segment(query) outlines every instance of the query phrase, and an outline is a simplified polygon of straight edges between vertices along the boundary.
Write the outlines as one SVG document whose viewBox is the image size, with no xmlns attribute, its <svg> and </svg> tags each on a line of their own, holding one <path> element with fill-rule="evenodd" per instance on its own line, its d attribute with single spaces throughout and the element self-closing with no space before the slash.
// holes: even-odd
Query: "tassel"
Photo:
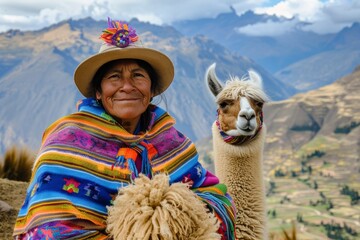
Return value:
<svg viewBox="0 0 360 240">
<path fill-rule="evenodd" d="M 112 165 L 112 169 L 113 171 L 114 167 L 117 167 L 118 166 L 123 169 L 125 166 L 125 158 L 122 154 L 121 156 L 117 156 L 115 163 Z"/>
<path fill-rule="evenodd" d="M 151 179 L 153 175 L 151 166 L 148 158 L 148 154 L 146 148 L 144 148 L 141 154 L 142 156 L 142 163 L 141 172 L 149 178 Z"/>
<path fill-rule="evenodd" d="M 137 147 L 141 148 L 142 152 L 141 150 L 142 163 L 141 172 L 149 178 L 151 179 L 153 175 L 153 173 L 150 161 L 151 161 L 151 159 L 157 155 L 157 152 L 153 145 L 144 141 L 140 143 L 141 144 Z"/>
<path fill-rule="evenodd" d="M 132 174 L 132 180 L 133 180 L 139 176 L 138 170 L 137 170 L 135 162 L 133 159 L 130 158 L 126 160 L 128 160 L 129 169 L 131 170 Z"/>
<path fill-rule="evenodd" d="M 134 143 L 127 147 L 123 147 L 119 149 L 117 154 L 115 163 L 112 167 L 112 170 L 118 166 L 122 169 L 128 167 L 131 172 L 132 172 L 131 177 L 133 180 L 139 176 L 139 172 L 136 166 L 135 162 L 138 157 L 138 154 L 141 154 L 141 173 L 145 175 L 151 179 L 153 175 L 152 167 L 150 162 L 152 158 L 156 156 L 157 152 L 153 145 L 144 141 L 139 144 Z M 127 161 L 127 166 L 125 165 Z"/>
</svg>

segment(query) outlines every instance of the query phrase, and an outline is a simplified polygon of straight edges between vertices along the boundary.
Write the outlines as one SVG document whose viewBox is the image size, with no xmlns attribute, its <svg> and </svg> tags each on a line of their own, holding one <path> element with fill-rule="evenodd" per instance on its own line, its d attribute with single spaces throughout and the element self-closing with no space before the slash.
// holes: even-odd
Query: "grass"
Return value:
<svg viewBox="0 0 360 240">
<path fill-rule="evenodd" d="M 291 225 L 292 226 L 285 226 L 287 227 L 286 229 L 282 228 L 279 228 L 279 231 L 275 231 L 270 233 L 269 235 L 269 239 L 272 240 L 296 240 L 297 238 L 297 233 L 296 226 L 293 221 Z"/>
<path fill-rule="evenodd" d="M 333 150 L 339 148 L 339 146 L 336 140 L 322 136 L 317 136 L 306 144 L 305 144 L 295 153 L 295 157 L 300 158 L 307 155 L 312 152 L 316 150 L 324 151 L 325 152 L 329 149 Z"/>
<path fill-rule="evenodd" d="M 31 171 L 34 160 L 34 156 L 27 148 L 23 147 L 18 147 L 14 146 L 10 148 L 5 152 L 4 158 L 0 167 L 0 177 L 10 179 L 8 180 L 13 180 L 26 182 L 30 180 L 31 175 Z"/>
</svg>

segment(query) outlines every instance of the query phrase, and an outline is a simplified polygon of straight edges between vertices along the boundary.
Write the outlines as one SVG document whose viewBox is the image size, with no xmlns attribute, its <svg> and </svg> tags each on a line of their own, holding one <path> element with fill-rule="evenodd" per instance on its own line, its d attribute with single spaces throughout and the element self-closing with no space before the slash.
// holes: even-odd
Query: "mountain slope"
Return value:
<svg viewBox="0 0 360 240">
<path fill-rule="evenodd" d="M 0 35 L 0 52 L 2 56 L 0 60 L 0 67 L 2 71 L 0 75 L 0 104 L 5 107 L 0 108 L 0 153 L 4 152 L 7 147 L 14 144 L 24 144 L 33 149 L 38 148 L 43 130 L 53 121 L 59 117 L 75 111 L 76 102 L 82 98 L 73 83 L 73 72 L 78 63 L 92 54 L 96 53 L 101 43 L 98 36 L 106 25 L 106 21 L 95 21 L 90 18 L 64 21 L 41 30 L 24 32 L 16 31 L 9 31 Z M 225 79 L 229 73 L 241 75 L 245 74 L 247 69 L 252 68 L 260 72 L 263 76 L 269 95 L 274 99 L 285 99 L 295 91 L 291 88 L 281 83 L 254 62 L 237 54 L 233 53 L 217 43 L 204 37 L 186 37 L 170 26 L 159 26 L 141 22 L 135 19 L 130 22 L 137 30 L 144 46 L 156 48 L 167 53 L 174 62 L 176 71 L 174 82 L 164 95 L 167 101 L 161 102 L 161 106 L 167 107 L 171 114 L 176 118 L 178 128 L 193 140 L 207 136 L 211 123 L 211 118 L 215 111 L 212 98 L 208 92 L 203 80 L 206 69 L 213 61 L 217 63 L 219 75 Z"/>
<path fill-rule="evenodd" d="M 332 35 L 319 35 L 312 32 L 306 32 L 301 30 L 301 26 L 306 23 L 296 23 L 292 20 L 264 14 L 255 14 L 252 10 L 239 15 L 233 10 L 231 12 L 219 14 L 213 18 L 202 19 L 181 21 L 173 24 L 179 31 L 187 35 L 192 36 L 198 34 L 204 35 L 216 41 L 221 40 L 222 44 L 230 49 L 233 49 L 243 55 L 253 59 L 268 70 L 274 72 L 283 68 L 303 58 L 311 55 L 320 51 Z M 243 30 L 251 26 L 255 29 L 260 25 L 264 26 L 256 32 L 254 29 L 251 33 L 247 33 Z M 272 34 L 264 34 L 262 31 L 266 30 L 266 25 L 272 25 L 271 29 L 274 29 Z M 285 29 L 283 32 L 278 29 Z"/>
<path fill-rule="evenodd" d="M 360 69 L 358 66 L 353 73 L 340 79 L 332 84 L 323 87 L 303 94 L 296 95 L 290 99 L 269 104 L 265 110 L 265 115 L 268 122 L 269 132 L 268 137 L 277 145 L 279 144 L 294 151 L 298 150 L 303 144 L 308 142 L 319 136 L 326 136 L 340 141 L 347 138 L 347 134 L 340 134 L 338 129 L 349 127 L 350 133 L 357 128 L 351 129 L 351 123 L 360 123 L 360 107 L 357 103 L 360 99 L 358 93 L 360 89 Z"/>
<path fill-rule="evenodd" d="M 319 88 L 320 87 L 329 84 L 333 82 L 342 76 L 351 72 L 360 62 L 360 24 L 355 22 L 352 26 L 344 29 L 338 33 L 324 46 L 324 50 L 321 52 L 308 57 L 286 67 L 274 75 L 282 81 L 287 83 L 291 82 L 293 86 L 301 92 Z"/>
<path fill-rule="evenodd" d="M 283 82 L 292 86 L 299 92 L 305 92 L 331 83 L 340 77 L 349 74 L 355 66 L 360 63 L 359 45 L 360 23 L 355 23 L 350 27 L 345 28 L 335 34 L 317 34 L 313 32 L 303 30 L 307 23 L 299 21 L 295 19 L 288 19 L 280 18 L 263 14 L 256 14 L 250 11 L 238 16 L 233 9 L 231 12 L 220 14 L 211 18 L 192 20 L 177 22 L 173 24 L 178 30 L 187 35 L 192 36 L 200 34 L 206 36 L 215 41 L 220 41 L 224 46 L 237 52 L 246 57 L 253 59 Z"/>
</svg>

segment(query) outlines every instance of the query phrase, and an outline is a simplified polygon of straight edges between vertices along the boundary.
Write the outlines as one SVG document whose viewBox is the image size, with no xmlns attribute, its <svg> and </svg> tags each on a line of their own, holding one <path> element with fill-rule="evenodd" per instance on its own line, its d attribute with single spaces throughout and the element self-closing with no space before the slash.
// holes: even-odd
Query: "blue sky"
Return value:
<svg viewBox="0 0 360 240">
<path fill-rule="evenodd" d="M 77 19 L 84 18 L 89 16 L 97 20 L 106 20 L 108 16 L 116 19 L 129 20 L 135 17 L 142 21 L 147 21 L 156 24 L 170 24 L 175 21 L 187 19 L 194 19 L 206 17 L 214 17 L 220 13 L 229 12 L 231 5 L 239 15 L 248 10 L 252 10 L 258 13 L 265 13 L 280 16 L 291 19 L 285 23 L 278 23 L 270 22 L 258 25 L 250 25 L 238 30 L 246 34 L 255 35 L 263 35 L 280 34 L 293 28 L 298 26 L 298 21 L 307 21 L 306 30 L 322 33 L 336 32 L 344 27 L 349 26 L 355 22 L 360 22 L 360 0 L 221 0 L 183 0 L 179 1 L 159 0 L 65 0 L 58 1 L 42 0 L 33 0 L 29 1 L 19 0 L 0 0 L 0 33 L 10 29 L 31 30 L 39 29 L 69 18 Z"/>
</svg>

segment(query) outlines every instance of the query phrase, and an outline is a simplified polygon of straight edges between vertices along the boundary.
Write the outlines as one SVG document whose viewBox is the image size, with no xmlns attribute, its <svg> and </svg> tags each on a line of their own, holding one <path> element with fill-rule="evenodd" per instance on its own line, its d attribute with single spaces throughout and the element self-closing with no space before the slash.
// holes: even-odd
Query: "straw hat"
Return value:
<svg viewBox="0 0 360 240">
<path fill-rule="evenodd" d="M 164 54 L 154 49 L 144 47 L 140 44 L 136 43 L 138 38 L 134 29 L 130 27 L 127 23 L 119 21 L 113 21 L 108 18 L 108 28 L 104 30 L 100 38 L 106 42 L 101 47 L 98 53 L 86 59 L 79 64 L 74 74 L 74 80 L 77 87 L 82 94 L 86 97 L 92 97 L 92 93 L 89 90 L 89 85 L 99 68 L 106 63 L 113 60 L 126 59 L 137 59 L 145 61 L 150 64 L 156 73 L 161 87 L 155 94 L 155 96 L 165 91 L 169 86 L 173 80 L 174 76 L 174 67 L 172 61 Z"/>
</svg>

